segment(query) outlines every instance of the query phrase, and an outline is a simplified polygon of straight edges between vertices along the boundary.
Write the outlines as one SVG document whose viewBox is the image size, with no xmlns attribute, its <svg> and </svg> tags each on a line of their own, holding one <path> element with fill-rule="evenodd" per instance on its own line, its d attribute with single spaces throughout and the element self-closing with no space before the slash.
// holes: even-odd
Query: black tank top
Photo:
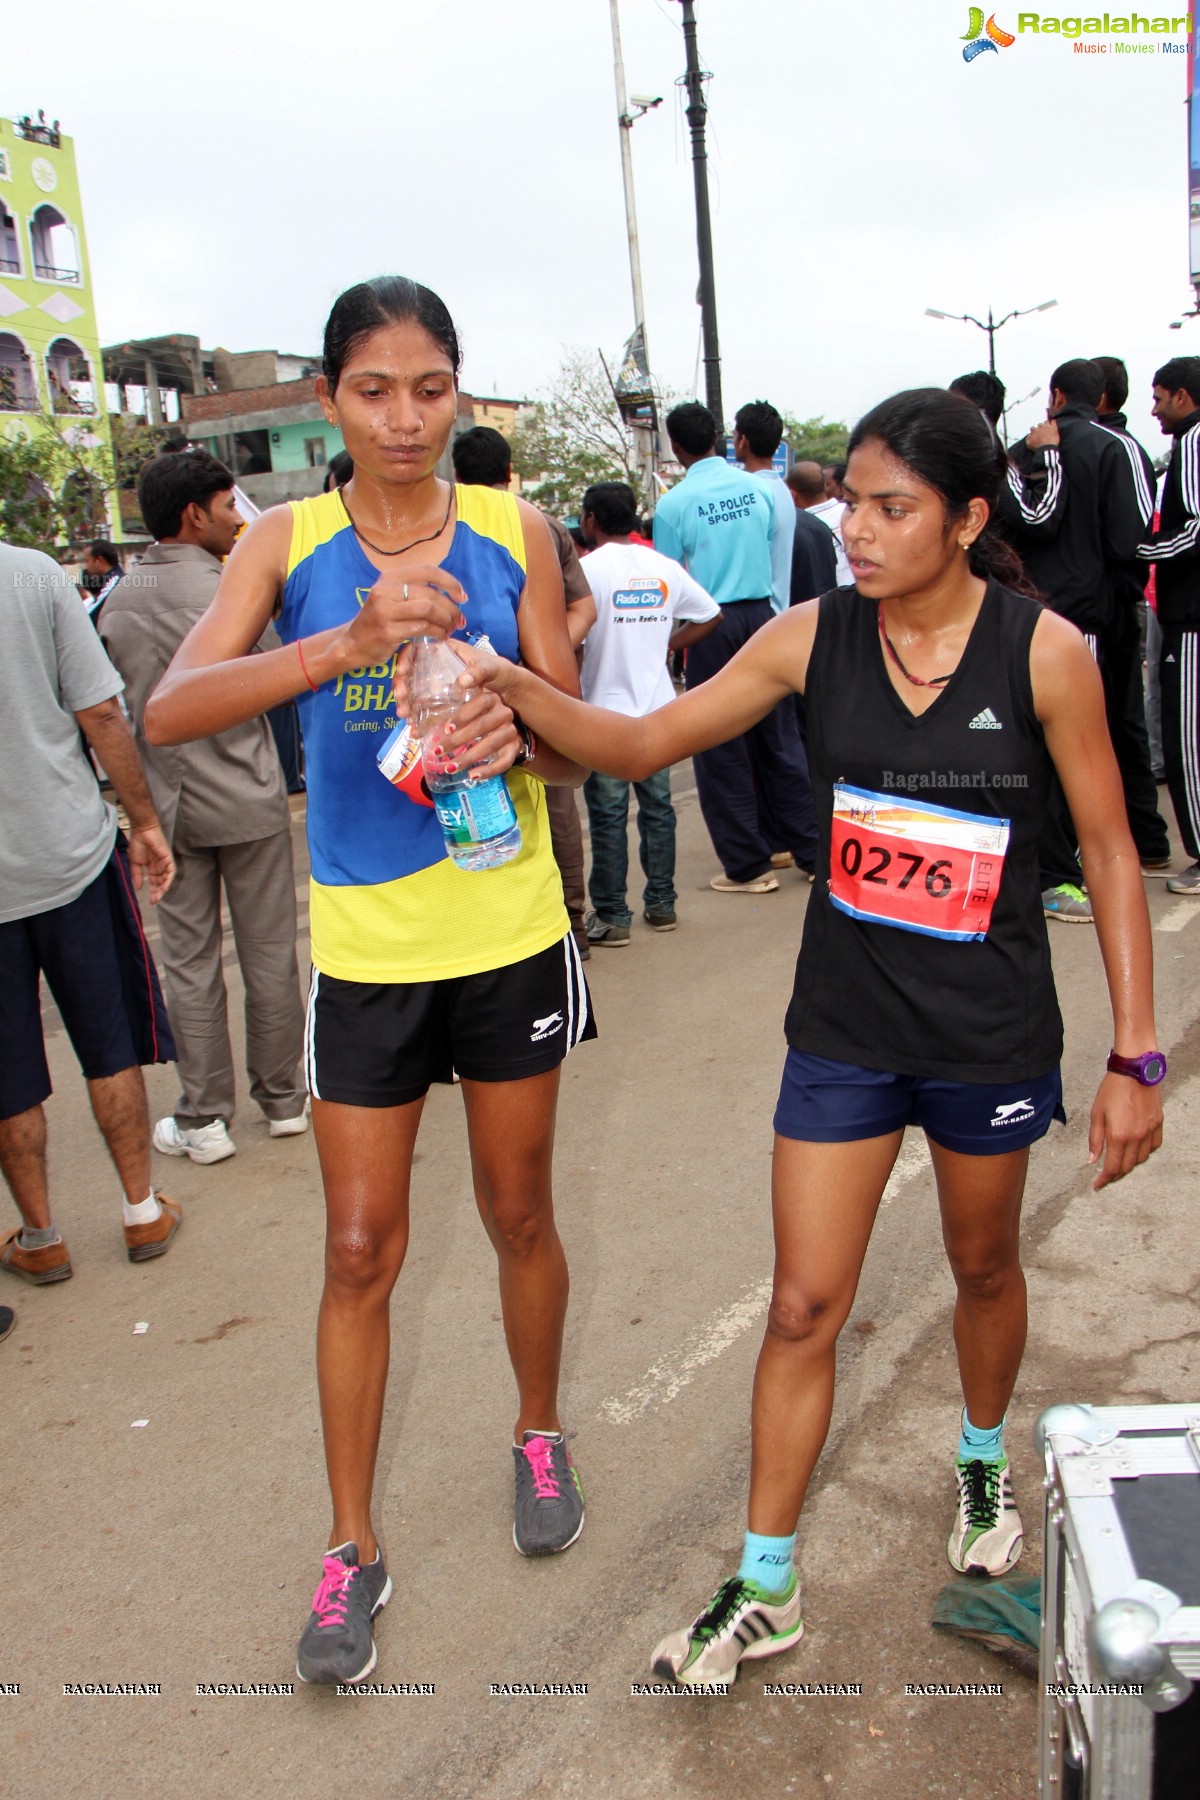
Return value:
<svg viewBox="0 0 1200 1800">
<path fill-rule="evenodd" d="M 1061 1058 L 1062 1031 L 1040 894 L 1037 843 L 1053 770 L 1033 701 L 1028 655 L 1039 606 L 990 580 L 958 668 L 926 712 L 911 714 L 888 679 L 875 602 L 847 589 L 822 596 L 805 697 L 818 841 L 817 863 L 786 1025 L 788 1044 L 802 1051 L 875 1069 L 961 1081 L 992 1082 L 1028 1080 L 1053 1070 Z"/>
</svg>

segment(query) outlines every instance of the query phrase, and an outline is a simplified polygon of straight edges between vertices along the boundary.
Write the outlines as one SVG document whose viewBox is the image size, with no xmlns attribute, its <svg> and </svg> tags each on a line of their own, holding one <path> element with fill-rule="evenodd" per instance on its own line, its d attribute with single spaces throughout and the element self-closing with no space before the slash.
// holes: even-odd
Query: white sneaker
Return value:
<svg viewBox="0 0 1200 1800">
<path fill-rule="evenodd" d="M 224 1160 L 236 1154 L 236 1146 L 229 1136 L 225 1122 L 219 1119 L 203 1127 L 181 1129 L 172 1115 L 158 1121 L 154 1128 L 152 1141 L 155 1149 L 164 1154 L 177 1157 L 186 1156 L 196 1163 L 209 1164 Z"/>
<path fill-rule="evenodd" d="M 793 1574 L 791 1591 L 783 1598 L 767 1595 L 757 1584 L 735 1577 L 723 1583 L 703 1613 L 687 1628 L 668 1635 L 656 1647 L 650 1664 L 655 1674 L 685 1687 L 736 1680 L 738 1662 L 770 1656 L 791 1648 L 803 1635 L 800 1583 Z"/>
<path fill-rule="evenodd" d="M 306 1099 L 302 1112 L 294 1117 L 280 1120 L 268 1120 L 269 1135 L 273 1138 L 281 1138 L 302 1135 L 308 1130 L 311 1101 Z"/>
<path fill-rule="evenodd" d="M 948 1543 L 948 1557 L 954 1569 L 969 1575 L 1002 1576 L 1016 1565 L 1023 1547 L 1023 1523 L 1014 1501 L 1007 1459 L 998 1463 L 985 1463 L 980 1460 L 956 1461 L 956 1480 L 959 1497 L 958 1513 Z"/>
</svg>

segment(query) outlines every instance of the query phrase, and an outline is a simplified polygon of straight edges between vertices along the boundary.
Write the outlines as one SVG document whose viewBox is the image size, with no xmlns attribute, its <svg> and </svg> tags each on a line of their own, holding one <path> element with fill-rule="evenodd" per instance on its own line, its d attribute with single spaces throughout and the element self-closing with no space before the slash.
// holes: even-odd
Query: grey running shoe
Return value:
<svg viewBox="0 0 1200 1800">
<path fill-rule="evenodd" d="M 673 908 L 657 909 L 647 908 L 643 914 L 646 924 L 653 930 L 657 932 L 671 932 L 677 928 L 677 915 Z"/>
<path fill-rule="evenodd" d="M 1174 893 L 1200 897 L 1200 862 L 1193 862 L 1177 875 L 1170 876 L 1166 881 L 1167 891 Z"/>
<path fill-rule="evenodd" d="M 585 914 L 585 928 L 589 945 L 622 947 L 629 945 L 631 932 L 629 923 L 616 923 L 605 919 L 592 910 Z"/>
<path fill-rule="evenodd" d="M 525 1432 L 522 1446 L 513 1445 L 516 1485 L 513 1539 L 518 1552 L 527 1556 L 549 1555 L 567 1549 L 580 1535 L 584 1522 L 583 1488 L 560 1433 Z"/>
<path fill-rule="evenodd" d="M 785 1594 L 769 1594 L 754 1582 L 735 1577 L 724 1582 L 708 1606 L 688 1628 L 670 1634 L 657 1645 L 650 1663 L 655 1674 L 685 1687 L 735 1681 L 740 1660 L 765 1658 L 791 1648 L 803 1635 L 801 1589 L 794 1572 Z"/>
<path fill-rule="evenodd" d="M 0 1341 L 6 1339 L 14 1329 L 16 1321 L 16 1316 L 12 1308 L 0 1305 Z"/>
<path fill-rule="evenodd" d="M 1093 923 L 1093 915 L 1089 900 L 1083 890 L 1072 884 L 1064 884 L 1042 891 L 1043 912 L 1049 917 L 1072 923 Z"/>
<path fill-rule="evenodd" d="M 379 1551 L 374 1562 L 361 1566 L 357 1544 L 349 1541 L 325 1554 L 322 1579 L 314 1596 L 312 1614 L 299 1642 L 296 1667 L 298 1676 L 307 1683 L 333 1684 L 358 1682 L 370 1674 L 375 1665 L 377 1655 L 370 1622 L 391 1597 L 392 1586 Z"/>
</svg>

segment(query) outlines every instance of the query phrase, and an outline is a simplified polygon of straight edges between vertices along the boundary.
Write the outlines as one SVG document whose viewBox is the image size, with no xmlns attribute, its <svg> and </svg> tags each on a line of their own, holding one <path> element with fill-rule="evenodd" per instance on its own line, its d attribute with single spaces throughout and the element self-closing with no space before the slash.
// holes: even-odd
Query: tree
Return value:
<svg viewBox="0 0 1200 1800">
<path fill-rule="evenodd" d="M 791 448 L 794 461 L 815 461 L 823 465 L 845 461 L 849 434 L 849 427 L 842 422 L 830 421 L 819 415 L 802 421 L 783 411 L 784 435 Z"/>
<path fill-rule="evenodd" d="M 111 420 L 111 445 L 96 433 L 85 419 L 68 424 L 61 414 L 26 415 L 16 436 L 0 436 L 0 539 L 12 545 L 40 549 L 64 558 L 93 538 L 110 535 L 108 497 L 116 490 L 132 487 L 143 463 L 154 454 L 165 433 L 138 420 L 119 417 Z"/>
<path fill-rule="evenodd" d="M 644 492 L 633 433 L 622 423 L 604 367 L 595 353 L 578 347 L 565 351 L 557 375 L 543 398 L 538 399 L 520 416 L 511 440 L 513 467 L 538 504 L 558 515 L 577 513 L 585 489 L 593 483 L 607 480 L 626 481 L 638 494 L 640 507 L 649 508 L 651 497 Z"/>
</svg>

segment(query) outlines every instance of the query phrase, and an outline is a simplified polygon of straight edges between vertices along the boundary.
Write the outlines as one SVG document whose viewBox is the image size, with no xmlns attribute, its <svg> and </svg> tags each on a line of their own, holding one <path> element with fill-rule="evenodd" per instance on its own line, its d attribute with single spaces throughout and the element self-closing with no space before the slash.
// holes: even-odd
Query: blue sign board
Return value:
<svg viewBox="0 0 1200 1800">
<path fill-rule="evenodd" d="M 772 471 L 785 480 L 792 461 L 790 448 L 785 439 L 779 446 L 772 457 Z M 740 469 L 743 465 L 735 458 L 732 435 L 726 441 L 725 455 L 728 463 Z"/>
</svg>

